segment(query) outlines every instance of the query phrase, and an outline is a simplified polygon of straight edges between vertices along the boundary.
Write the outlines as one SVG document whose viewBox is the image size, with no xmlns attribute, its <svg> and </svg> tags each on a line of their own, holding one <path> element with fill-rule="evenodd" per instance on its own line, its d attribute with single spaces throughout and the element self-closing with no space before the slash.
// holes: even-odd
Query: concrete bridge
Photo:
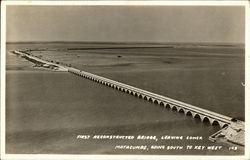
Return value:
<svg viewBox="0 0 250 160">
<path fill-rule="evenodd" d="M 28 57 L 28 58 L 48 65 L 52 65 L 57 66 L 59 70 L 66 71 L 75 74 L 84 78 L 89 79 L 96 82 L 118 90 L 132 95 L 137 97 L 160 105 L 166 107 L 170 108 L 179 112 L 183 112 L 186 115 L 190 115 L 194 118 L 199 118 L 202 122 L 207 121 L 212 125 L 217 124 L 222 128 L 226 126 L 228 126 L 234 123 L 233 118 L 223 115 L 192 105 L 173 99 L 160 95 L 141 89 L 116 81 L 87 72 L 71 67 L 65 66 L 44 60 L 40 59 L 42 58 L 35 57 L 26 53 L 22 51 L 14 51 L 15 54 L 18 54 L 22 56 Z"/>
<path fill-rule="evenodd" d="M 93 81 L 107 86 L 118 90 L 132 95 L 145 100 L 158 104 L 162 106 L 170 108 L 179 112 L 183 112 L 186 115 L 190 115 L 194 118 L 199 118 L 202 122 L 207 121 L 212 125 L 218 124 L 222 128 L 230 125 L 234 123 L 232 118 L 227 116 L 223 115 L 204 109 L 176 100 L 163 96 L 154 93 L 141 89 L 122 83 L 103 77 L 83 71 L 70 67 L 68 67 L 68 72 L 69 72 L 82 77 Z"/>
</svg>

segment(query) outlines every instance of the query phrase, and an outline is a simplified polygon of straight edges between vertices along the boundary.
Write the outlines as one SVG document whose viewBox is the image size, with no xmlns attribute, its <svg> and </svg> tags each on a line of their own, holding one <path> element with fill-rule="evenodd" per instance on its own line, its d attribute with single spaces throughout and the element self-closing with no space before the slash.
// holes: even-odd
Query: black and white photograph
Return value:
<svg viewBox="0 0 250 160">
<path fill-rule="evenodd" d="M 234 159 L 249 158 L 248 130 L 247 125 L 249 109 L 247 97 L 247 58 L 248 42 L 247 33 L 248 3 L 218 3 L 205 4 L 189 1 L 184 4 L 176 2 L 171 3 L 146 3 L 131 4 L 127 1 L 108 3 L 93 2 L 87 3 L 46 2 L 36 3 L 32 1 L 20 3 L 8 2 L 1 3 L 2 20 L 1 25 L 1 146 L 1 159 L 12 159 L 7 156 L 16 156 L 15 160 L 19 159 L 23 155 L 32 155 L 29 159 L 51 155 L 80 156 L 111 156 L 115 157 L 138 156 L 171 156 L 216 157 L 221 158 L 225 157 Z"/>
</svg>

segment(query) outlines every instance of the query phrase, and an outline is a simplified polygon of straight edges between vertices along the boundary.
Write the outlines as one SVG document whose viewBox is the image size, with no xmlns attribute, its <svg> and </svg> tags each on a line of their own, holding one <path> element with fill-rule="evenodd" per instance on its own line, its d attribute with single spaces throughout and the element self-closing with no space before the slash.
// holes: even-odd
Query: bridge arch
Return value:
<svg viewBox="0 0 250 160">
<path fill-rule="evenodd" d="M 143 98 L 142 94 L 138 93 L 138 96 L 141 100 Z"/>
<path fill-rule="evenodd" d="M 134 96 L 138 97 L 139 94 L 136 92 L 135 92 Z"/>
<path fill-rule="evenodd" d="M 155 99 L 153 102 L 156 104 L 160 104 L 160 101 L 159 101 Z"/>
<path fill-rule="evenodd" d="M 165 106 L 163 102 L 160 102 L 160 106 Z"/>
<path fill-rule="evenodd" d="M 184 113 L 184 109 L 183 108 L 179 108 L 179 112 L 178 110 L 179 113 Z"/>
<path fill-rule="evenodd" d="M 218 121 L 219 123 L 220 128 L 222 128 L 226 126 L 227 124 L 220 121 Z"/>
<path fill-rule="evenodd" d="M 165 106 L 167 108 L 172 108 L 169 106 L 171 105 L 167 103 Z"/>
<path fill-rule="evenodd" d="M 175 105 L 171 108 L 173 111 L 177 111 L 177 107 Z"/>
<path fill-rule="evenodd" d="M 223 128 L 230 126 L 229 125 L 225 123 L 222 127 Z"/>
<path fill-rule="evenodd" d="M 201 117 L 197 112 L 194 116 L 194 118 L 198 119 L 202 121 Z"/>
<path fill-rule="evenodd" d="M 212 122 L 213 127 L 214 126 L 219 125 L 220 127 L 219 121 L 215 120 Z"/>
<path fill-rule="evenodd" d="M 203 119 L 203 123 L 207 123 L 211 124 L 211 123 L 208 117 L 205 116 Z"/>
<path fill-rule="evenodd" d="M 150 102 L 153 102 L 153 99 L 151 97 L 147 100 Z"/>
<path fill-rule="evenodd" d="M 192 116 L 192 112 L 188 110 L 186 113 L 186 116 Z"/>
</svg>

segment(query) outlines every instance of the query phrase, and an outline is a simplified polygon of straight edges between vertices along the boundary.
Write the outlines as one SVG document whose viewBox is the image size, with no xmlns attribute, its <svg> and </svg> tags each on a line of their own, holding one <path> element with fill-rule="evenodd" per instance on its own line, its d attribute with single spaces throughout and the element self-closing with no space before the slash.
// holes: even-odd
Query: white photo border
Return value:
<svg viewBox="0 0 250 160">
<path fill-rule="evenodd" d="M 191 160 L 195 159 L 204 160 L 250 160 L 250 148 L 249 144 L 250 140 L 250 127 L 249 129 L 250 121 L 250 103 L 249 98 L 250 88 L 249 81 L 250 75 L 249 71 L 250 67 L 249 60 L 250 60 L 249 39 L 250 20 L 249 13 L 249 1 L 2 1 L 1 4 L 1 155 L 0 159 L 7 160 L 29 160 L 33 159 L 40 160 L 49 160 L 53 159 L 64 160 L 76 160 L 80 159 L 97 160 L 110 159 L 108 160 L 118 159 L 123 160 L 127 159 L 140 160 L 148 160 L 155 159 L 162 160 L 166 159 L 171 160 Z M 5 120 L 6 80 L 6 6 L 10 5 L 42 5 L 65 6 L 70 5 L 97 6 L 162 6 L 241 6 L 245 7 L 245 124 L 246 128 L 245 141 L 245 154 L 242 156 L 196 156 L 191 155 L 187 156 L 175 155 L 97 155 L 55 154 L 6 154 L 5 149 L 5 129 L 6 125 Z"/>
</svg>

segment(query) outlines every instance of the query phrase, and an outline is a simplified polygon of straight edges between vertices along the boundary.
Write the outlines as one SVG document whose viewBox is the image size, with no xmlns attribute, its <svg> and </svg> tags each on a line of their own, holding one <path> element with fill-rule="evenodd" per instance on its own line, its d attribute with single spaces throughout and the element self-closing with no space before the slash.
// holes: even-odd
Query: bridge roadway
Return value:
<svg viewBox="0 0 250 160">
<path fill-rule="evenodd" d="M 87 72 L 71 67 L 66 67 L 68 68 L 68 72 L 75 74 L 84 78 L 89 79 L 102 84 L 121 91 L 135 96 L 160 105 L 171 108 L 172 110 L 176 110 L 179 112 L 184 112 L 186 116 L 187 115 L 192 115 L 193 118 L 199 118 L 202 122 L 207 121 L 212 125 L 216 124 L 217 123 L 222 128 L 226 126 L 230 125 L 233 123 L 232 118 L 224 115 L 195 106 L 170 98 L 160 95 L 141 89 L 116 81 Z"/>
</svg>

